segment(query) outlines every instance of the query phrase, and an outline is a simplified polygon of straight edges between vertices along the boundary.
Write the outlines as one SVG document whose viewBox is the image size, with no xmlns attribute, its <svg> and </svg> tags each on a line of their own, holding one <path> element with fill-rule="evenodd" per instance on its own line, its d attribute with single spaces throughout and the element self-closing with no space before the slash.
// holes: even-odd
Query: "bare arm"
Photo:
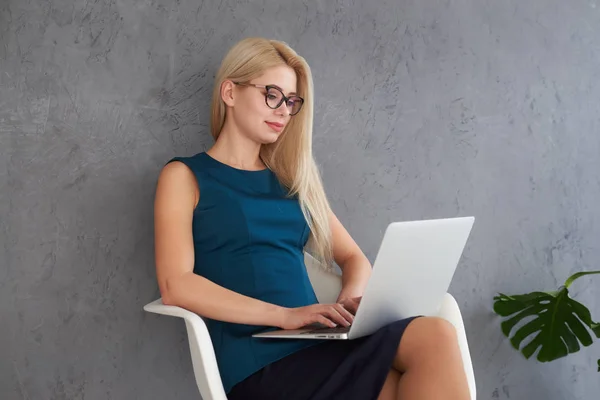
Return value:
<svg viewBox="0 0 600 400">
<path fill-rule="evenodd" d="M 338 297 L 338 301 L 344 299 L 357 297 L 361 297 L 371 274 L 372 268 L 370 263 L 362 251 L 332 211 L 329 218 L 332 233 L 333 251 L 333 255 L 336 262 L 342 271 L 342 289 Z"/>
<path fill-rule="evenodd" d="M 285 312 L 285 308 L 236 293 L 217 284 L 203 277 L 193 273 L 194 253 L 192 230 L 193 211 L 199 199 L 198 186 L 192 171 L 181 162 L 172 162 L 164 167 L 159 177 L 156 193 L 154 209 L 155 227 L 155 253 L 157 277 L 162 299 L 164 304 L 179 306 L 211 319 L 242 324 L 272 326 L 282 327 Z"/>
</svg>

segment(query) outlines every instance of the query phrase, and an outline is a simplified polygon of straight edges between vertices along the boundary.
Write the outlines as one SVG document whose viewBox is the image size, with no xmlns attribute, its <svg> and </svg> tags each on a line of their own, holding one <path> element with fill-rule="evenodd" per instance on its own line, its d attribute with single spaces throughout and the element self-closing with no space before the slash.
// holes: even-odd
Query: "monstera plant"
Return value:
<svg viewBox="0 0 600 400">
<path fill-rule="evenodd" d="M 573 299 L 569 295 L 569 287 L 577 279 L 585 275 L 600 274 L 600 271 L 587 271 L 577 273 L 569 277 L 564 284 L 557 291 L 545 292 L 535 292 L 518 295 L 506 295 L 501 293 L 494 297 L 494 304 L 493 308 L 496 314 L 506 318 L 501 325 L 502 332 L 510 341 L 513 347 L 521 352 L 528 359 L 539 349 L 537 360 L 541 362 L 549 362 L 580 350 L 580 343 L 584 346 L 590 346 L 593 341 L 590 331 L 600 339 L 600 323 L 593 321 L 590 312 L 587 307 Z M 517 329 L 515 325 L 529 317 L 533 317 Z M 600 358 L 598 362 L 598 372 L 600 372 Z M 532 339 L 524 343 L 531 335 Z"/>
</svg>

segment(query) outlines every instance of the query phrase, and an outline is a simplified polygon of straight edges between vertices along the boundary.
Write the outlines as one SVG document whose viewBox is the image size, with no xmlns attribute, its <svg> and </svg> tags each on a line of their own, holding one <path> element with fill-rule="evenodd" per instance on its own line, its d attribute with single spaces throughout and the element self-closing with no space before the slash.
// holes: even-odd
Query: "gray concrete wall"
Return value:
<svg viewBox="0 0 600 400">
<path fill-rule="evenodd" d="M 140 307 L 158 296 L 153 267 L 152 204 L 157 175 L 164 162 L 174 155 L 190 155 L 211 145 L 207 131 L 209 98 L 215 71 L 227 49 L 243 36 L 258 35 L 286 40 L 311 63 L 316 84 L 315 150 L 333 207 L 372 262 L 388 221 L 466 215 L 478 218 L 451 288 L 463 311 L 481 399 L 595 399 L 600 389 L 600 376 L 595 370 L 599 345 L 547 365 L 522 358 L 501 334 L 498 320 L 491 312 L 492 298 L 497 291 L 512 293 L 555 289 L 572 271 L 598 267 L 600 226 L 600 6 L 595 0 L 348 1 L 330 1 L 54 0 L 3 0 L 0 4 L 0 395 L 1 399 L 193 399 L 196 391 L 182 322 L 143 314 Z M 600 320 L 600 278 L 582 278 L 572 289 Z"/>
</svg>

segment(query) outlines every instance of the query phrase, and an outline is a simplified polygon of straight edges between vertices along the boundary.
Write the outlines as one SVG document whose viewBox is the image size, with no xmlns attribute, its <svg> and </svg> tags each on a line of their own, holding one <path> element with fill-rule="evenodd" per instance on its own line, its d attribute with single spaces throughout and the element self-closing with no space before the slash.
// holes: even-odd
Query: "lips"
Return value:
<svg viewBox="0 0 600 400">
<path fill-rule="evenodd" d="M 275 122 L 268 122 L 267 120 L 266 124 L 270 127 L 277 132 L 281 132 L 283 130 L 284 126 L 283 124 Z"/>
</svg>

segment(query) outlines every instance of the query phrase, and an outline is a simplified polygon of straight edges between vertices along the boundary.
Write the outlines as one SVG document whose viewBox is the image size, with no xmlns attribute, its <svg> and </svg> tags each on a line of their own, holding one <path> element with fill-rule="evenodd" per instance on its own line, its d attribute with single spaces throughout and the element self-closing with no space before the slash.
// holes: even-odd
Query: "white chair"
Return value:
<svg viewBox="0 0 600 400">
<path fill-rule="evenodd" d="M 205 323 L 201 317 L 194 313 L 179 307 L 165 305 L 158 299 L 144 306 L 144 310 L 148 312 L 183 318 L 186 324 L 195 379 L 201 396 L 203 400 L 227 400 L 218 369 L 215 355 L 211 340 Z M 476 400 L 476 390 L 473 369 L 461 312 L 453 296 L 447 293 L 444 299 L 438 316 L 447 320 L 453 324 L 457 330 L 459 343 L 472 400 Z M 341 280 L 339 275 L 325 271 L 320 265 L 318 261 L 309 254 L 305 252 L 305 261 L 310 279 L 318 299 L 322 303 L 334 303 L 341 288 Z"/>
</svg>

